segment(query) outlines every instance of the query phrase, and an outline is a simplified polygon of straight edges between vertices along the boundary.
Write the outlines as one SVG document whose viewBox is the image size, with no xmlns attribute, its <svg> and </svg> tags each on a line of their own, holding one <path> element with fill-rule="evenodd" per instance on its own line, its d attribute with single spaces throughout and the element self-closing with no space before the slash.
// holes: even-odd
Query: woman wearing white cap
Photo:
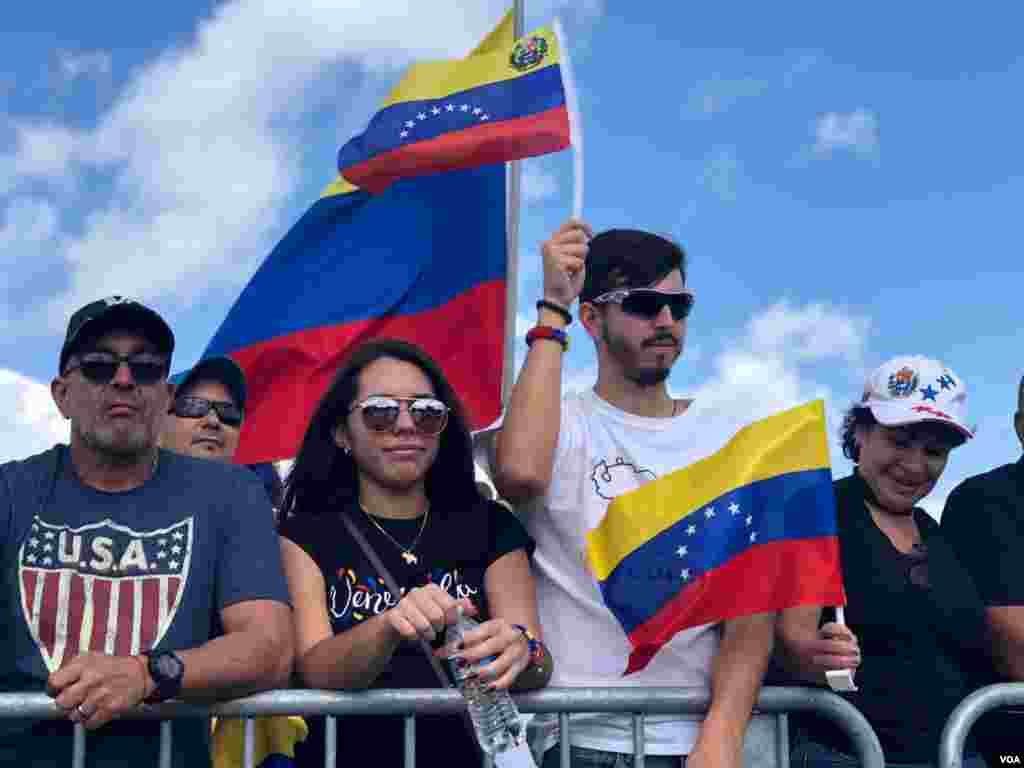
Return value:
<svg viewBox="0 0 1024 768">
<path fill-rule="evenodd" d="M 940 533 L 938 524 L 917 504 L 932 491 L 945 468 L 952 450 L 974 436 L 966 418 L 967 390 L 957 374 L 933 359 L 912 356 L 892 359 L 870 374 L 862 399 L 848 410 L 842 429 L 843 453 L 857 465 L 852 475 L 835 483 L 842 568 L 848 603 L 845 609 L 846 626 L 822 618 L 833 611 L 812 606 L 786 610 L 779 623 L 780 649 L 787 670 L 807 682 L 824 683 L 827 669 L 857 668 L 857 691 L 845 694 L 872 723 L 890 764 L 934 765 L 941 731 L 950 712 L 971 690 L 976 671 L 988 663 L 984 609 L 971 580 Z M 801 717 L 796 719 L 796 746 L 791 757 L 795 766 L 856 766 L 848 740 L 833 725 L 815 717 Z M 969 744 L 967 768 L 986 765 Z"/>
</svg>

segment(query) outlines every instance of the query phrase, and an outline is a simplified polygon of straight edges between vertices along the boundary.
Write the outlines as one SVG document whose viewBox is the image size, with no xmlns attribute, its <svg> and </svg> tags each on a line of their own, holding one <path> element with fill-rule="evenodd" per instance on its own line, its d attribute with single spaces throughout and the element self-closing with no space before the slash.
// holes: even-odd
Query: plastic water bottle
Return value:
<svg viewBox="0 0 1024 768">
<path fill-rule="evenodd" d="M 481 748 L 488 754 L 494 755 L 519 747 L 525 743 L 525 734 L 518 710 L 507 690 L 485 690 L 486 682 L 478 677 L 478 670 L 493 661 L 494 657 L 485 658 L 475 663 L 468 662 L 457 655 L 448 658 L 454 679 L 467 702 L 467 707 Z M 460 649 L 464 634 L 480 625 L 474 619 L 463 615 L 460 606 L 458 621 L 447 628 L 445 642 L 451 649 Z"/>
</svg>

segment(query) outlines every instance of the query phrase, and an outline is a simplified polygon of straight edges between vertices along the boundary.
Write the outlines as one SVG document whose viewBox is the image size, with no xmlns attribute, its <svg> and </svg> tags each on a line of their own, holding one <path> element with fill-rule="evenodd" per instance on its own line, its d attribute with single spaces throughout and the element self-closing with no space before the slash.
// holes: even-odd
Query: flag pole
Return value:
<svg viewBox="0 0 1024 768">
<path fill-rule="evenodd" d="M 514 368 L 518 295 L 519 232 L 520 218 L 521 188 L 521 161 L 512 161 L 507 164 L 506 201 L 506 247 L 507 251 L 505 324 L 504 331 L 502 387 L 502 402 L 507 405 L 514 382 L 515 372 Z M 513 33 L 516 40 L 525 34 L 525 0 L 513 0 Z"/>
</svg>

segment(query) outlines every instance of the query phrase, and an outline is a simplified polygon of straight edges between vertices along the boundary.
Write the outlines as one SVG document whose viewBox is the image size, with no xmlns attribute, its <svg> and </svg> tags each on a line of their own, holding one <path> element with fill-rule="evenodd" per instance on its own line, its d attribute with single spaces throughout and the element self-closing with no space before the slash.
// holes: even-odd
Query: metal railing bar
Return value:
<svg viewBox="0 0 1024 768">
<path fill-rule="evenodd" d="M 956 707 L 947 720 L 940 738 L 938 768 L 961 768 L 964 750 L 968 734 L 979 718 L 987 712 L 1006 706 L 1017 706 L 1024 705 L 1024 683 L 1005 683 L 987 686 L 975 691 L 967 697 Z"/>
</svg>

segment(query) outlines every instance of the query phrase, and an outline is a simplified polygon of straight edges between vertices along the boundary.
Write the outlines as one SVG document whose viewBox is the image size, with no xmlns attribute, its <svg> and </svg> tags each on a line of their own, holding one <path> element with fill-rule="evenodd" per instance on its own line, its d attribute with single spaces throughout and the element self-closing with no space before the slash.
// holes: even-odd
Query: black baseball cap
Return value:
<svg viewBox="0 0 1024 768">
<path fill-rule="evenodd" d="M 125 330 L 138 331 L 157 346 L 159 351 L 167 356 L 169 366 L 174 347 L 174 336 L 169 326 L 156 311 L 135 300 L 117 296 L 112 296 L 86 305 L 72 315 L 68 325 L 66 337 L 59 357 L 59 371 L 64 372 L 68 357 L 89 341 L 94 340 L 113 330 Z"/>
<path fill-rule="evenodd" d="M 187 394 L 188 389 L 199 381 L 204 380 L 213 380 L 221 383 L 226 387 L 237 405 L 244 413 L 247 396 L 247 389 L 245 375 L 240 366 L 231 358 L 227 356 L 216 356 L 202 359 L 190 370 L 182 374 L 178 374 L 171 379 L 177 383 L 175 396 Z"/>
<path fill-rule="evenodd" d="M 589 242 L 584 283 L 580 296 L 580 302 L 588 302 L 605 293 L 621 288 L 637 288 L 648 287 L 662 278 L 674 269 L 680 269 L 685 285 L 686 273 L 686 256 L 682 248 L 674 242 L 657 234 L 635 229 L 610 229 L 595 235 Z"/>
</svg>

